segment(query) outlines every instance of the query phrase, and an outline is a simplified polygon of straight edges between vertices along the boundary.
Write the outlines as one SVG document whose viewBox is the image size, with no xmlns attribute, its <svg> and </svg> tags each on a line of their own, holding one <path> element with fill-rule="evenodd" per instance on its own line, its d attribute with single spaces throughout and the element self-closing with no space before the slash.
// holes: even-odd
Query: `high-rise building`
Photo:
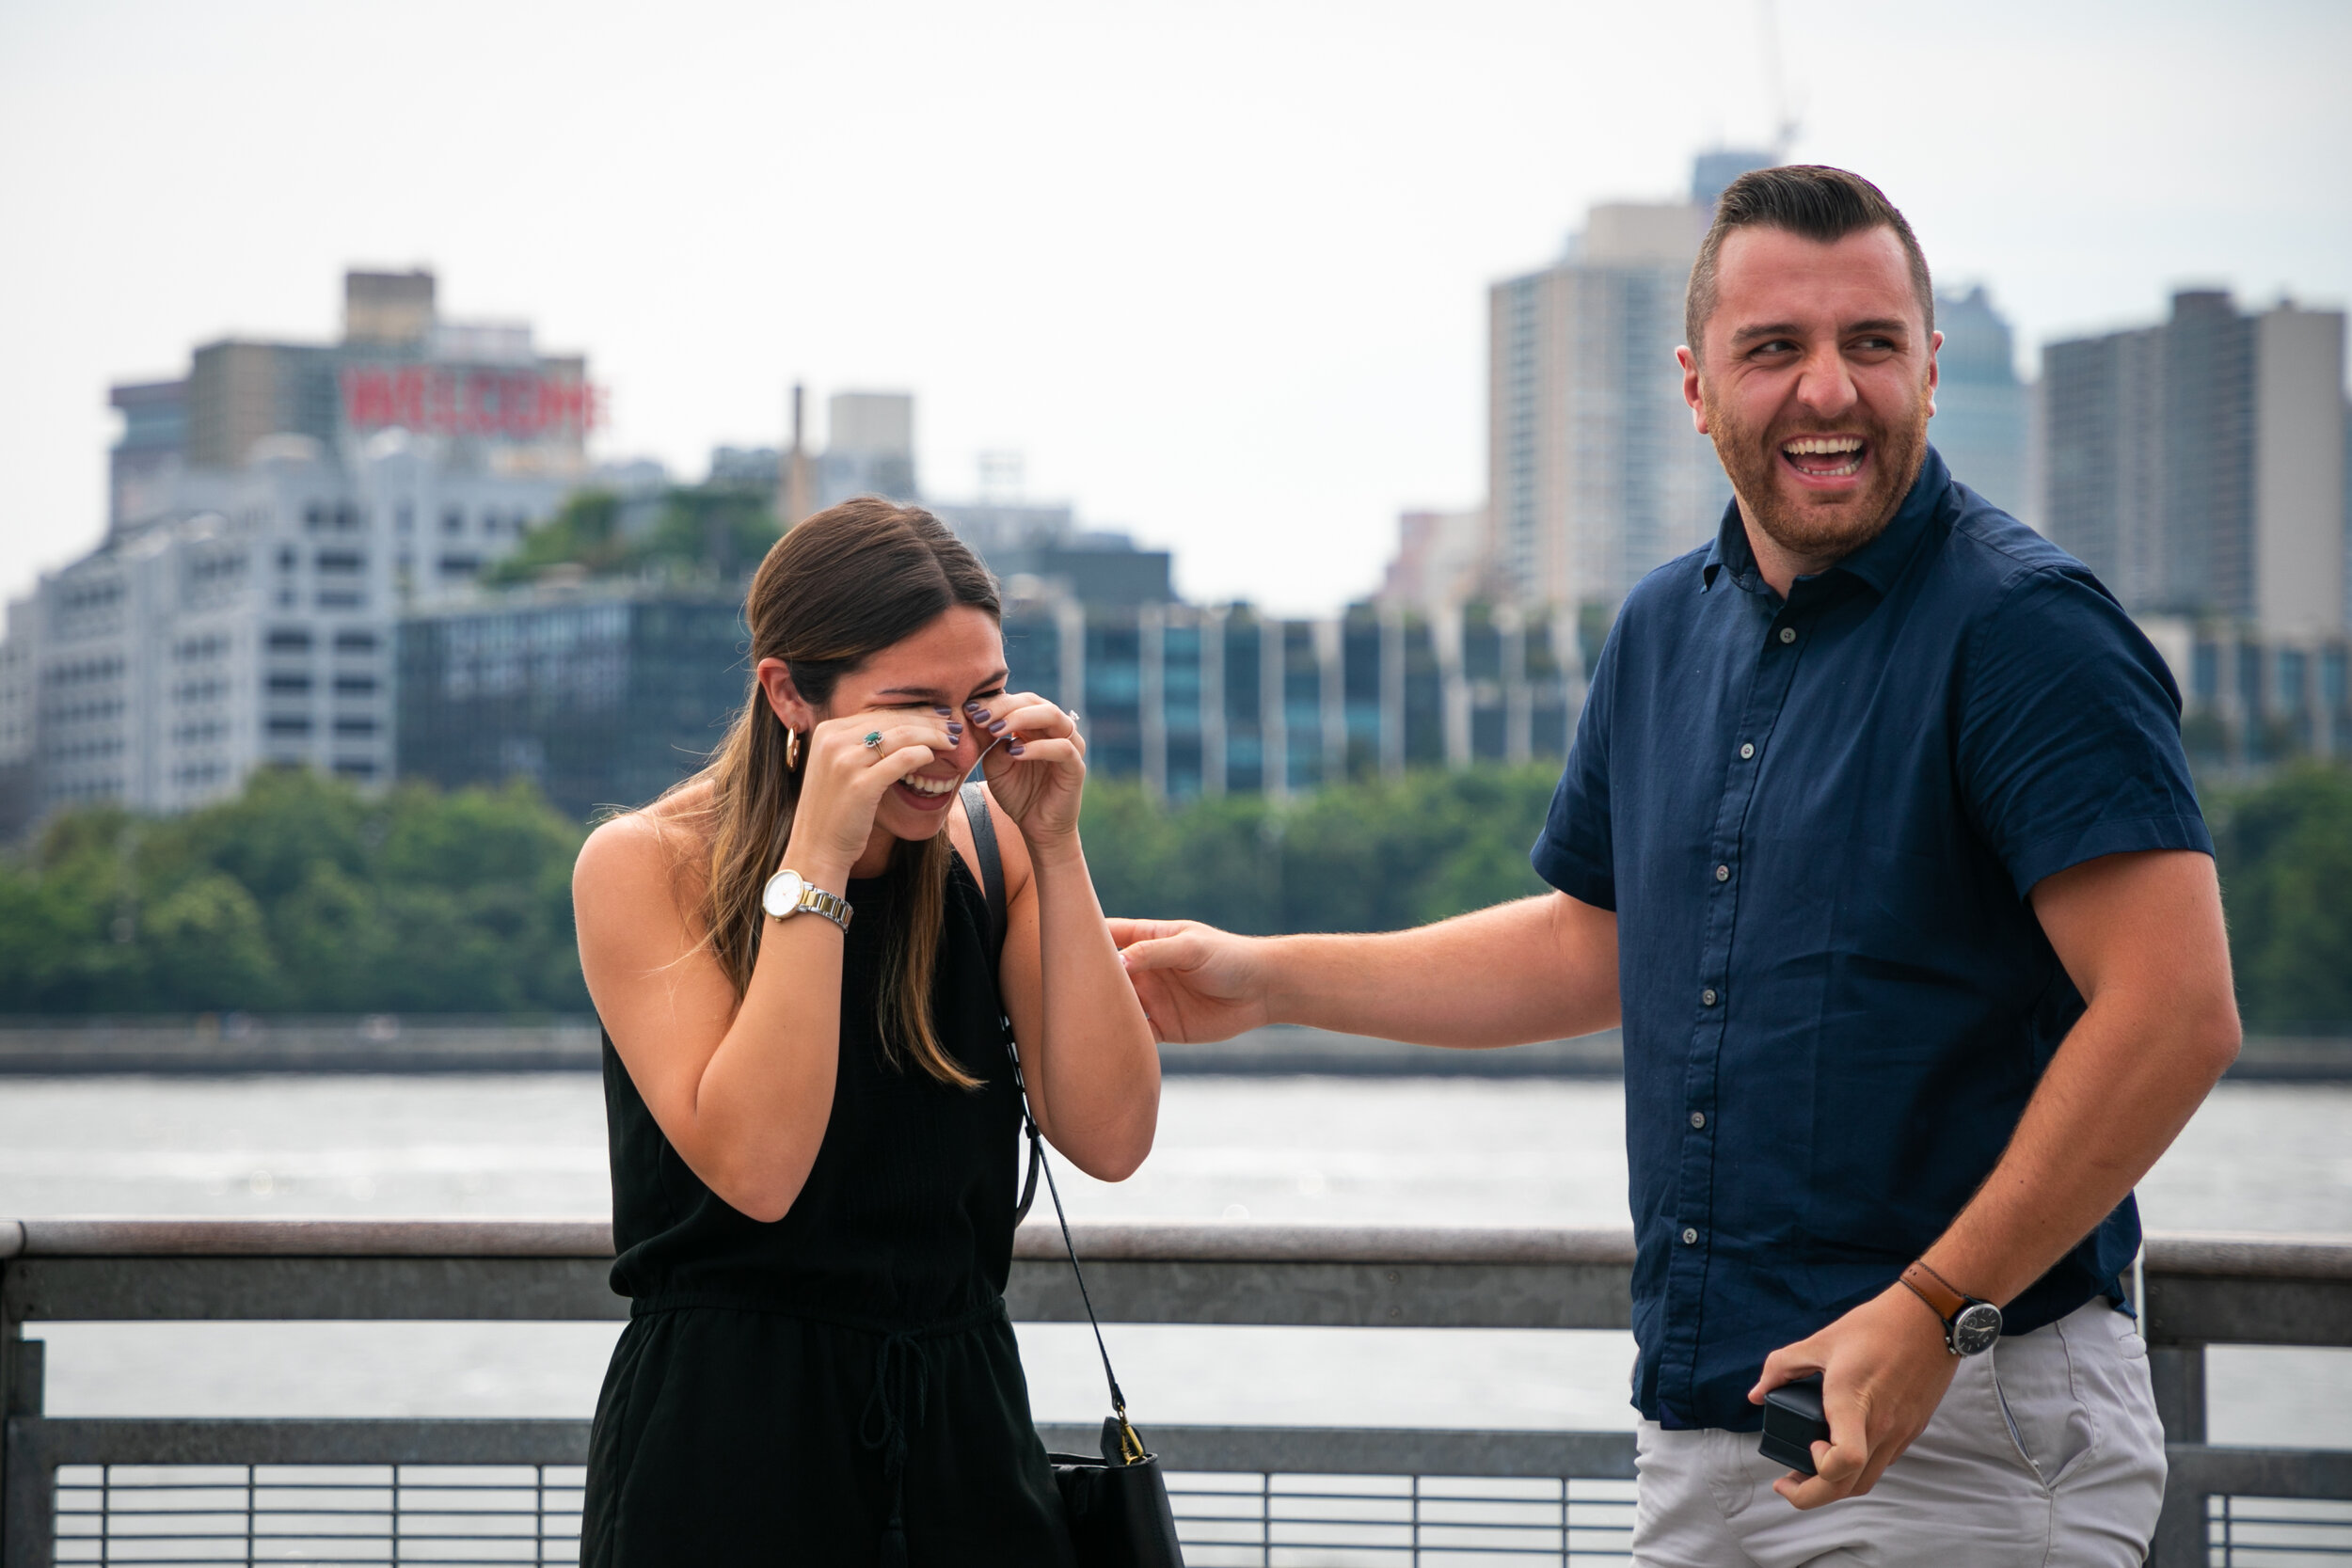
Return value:
<svg viewBox="0 0 2352 1568">
<path fill-rule="evenodd" d="M 580 357 L 539 356 L 524 325 L 449 322 L 436 315 L 432 275 L 353 273 L 346 277 L 345 337 L 331 345 L 228 341 L 197 347 L 185 379 L 114 388 L 125 426 L 113 452 L 109 531 L 96 550 L 42 579 L 24 615 L 12 614 L 0 669 L 27 673 L 31 732 L 7 743 L 26 753 L 36 807 L 101 800 L 170 813 L 235 792 L 255 767 L 295 764 L 367 782 L 392 775 L 392 623 L 403 607 L 460 596 L 585 474 L 584 437 L 597 412 Z M 0 707 L 26 705 L 0 691 Z"/>
<path fill-rule="evenodd" d="M 828 445 L 816 461 L 816 492 L 812 510 L 818 510 L 859 496 L 871 495 L 908 504 L 918 499 L 914 433 L 914 398 L 909 393 L 844 391 L 832 395 L 828 407 Z"/>
<path fill-rule="evenodd" d="M 1930 437 L 1960 481 L 2013 515 L 2026 515 L 2032 503 L 2025 489 L 2029 391 L 2016 373 L 2012 330 L 1980 285 L 1963 294 L 1937 294 L 1934 323 L 1945 338 L 1938 355 L 1939 384 Z"/>
<path fill-rule="evenodd" d="M 536 784 L 558 808 L 584 821 L 602 806 L 640 806 L 700 768 L 745 701 L 748 688 L 741 592 L 728 589 L 675 589 L 628 581 L 526 588 L 417 610 L 397 624 L 397 749 L 402 774 L 453 787 L 521 777 Z"/>
<path fill-rule="evenodd" d="M 1486 511 L 1482 507 L 1459 511 L 1410 510 L 1398 515 L 1398 551 L 1387 567 L 1379 600 L 1422 610 L 1458 605 L 1490 595 L 1491 548 Z"/>
<path fill-rule="evenodd" d="M 1690 268 L 1724 182 L 1769 158 L 1726 152 L 1700 160 L 1688 201 L 1597 205 L 1558 261 L 1542 270 L 1492 285 L 1489 299 L 1489 515 L 1496 573 L 1510 597 L 1530 605 L 1613 607 L 1643 574 L 1709 538 L 1730 494 L 1708 440 L 1696 434 L 1681 393 L 1675 351 L 1683 340 L 1683 308 Z"/>
<path fill-rule="evenodd" d="M 2090 566 L 2135 612 L 2219 618 L 2249 624 L 2267 638 L 2321 637 L 2346 627 L 2344 314 L 2281 304 L 2258 314 L 2242 313 L 2225 292 L 2199 290 L 2175 294 L 2170 319 L 2158 325 L 2047 345 L 2039 401 L 2043 481 L 2037 525 Z"/>
</svg>

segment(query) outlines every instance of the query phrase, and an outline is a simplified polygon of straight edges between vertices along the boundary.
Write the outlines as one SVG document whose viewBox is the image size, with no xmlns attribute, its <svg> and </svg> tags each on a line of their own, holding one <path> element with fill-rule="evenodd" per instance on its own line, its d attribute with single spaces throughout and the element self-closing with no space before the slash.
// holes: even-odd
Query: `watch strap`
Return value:
<svg viewBox="0 0 2352 1568">
<path fill-rule="evenodd" d="M 1951 1288 L 1922 1262 L 1915 1260 L 1902 1273 L 1899 1280 L 1923 1301 L 1948 1328 L 1970 1303 L 1969 1299 Z"/>
<path fill-rule="evenodd" d="M 851 907 L 845 898 L 805 882 L 798 909 L 818 914 L 832 921 L 845 933 L 849 930 L 853 912 Z"/>
</svg>

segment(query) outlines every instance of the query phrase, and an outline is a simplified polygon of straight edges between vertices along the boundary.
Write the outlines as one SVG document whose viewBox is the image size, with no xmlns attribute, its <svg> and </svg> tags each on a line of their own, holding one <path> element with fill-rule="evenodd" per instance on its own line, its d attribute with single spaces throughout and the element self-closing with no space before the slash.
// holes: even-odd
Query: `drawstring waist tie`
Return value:
<svg viewBox="0 0 2352 1568">
<path fill-rule="evenodd" d="M 1006 1319 L 1006 1309 L 1000 1298 L 949 1319 L 909 1326 L 719 1297 L 680 1295 L 635 1299 L 631 1305 L 631 1318 L 702 1307 L 753 1311 L 802 1320 L 878 1338 L 871 1391 L 860 1420 L 859 1435 L 865 1447 L 881 1454 L 886 1507 L 877 1568 L 908 1568 L 903 1506 L 910 1430 L 923 1419 L 936 1369 L 930 1347 L 935 1341 Z"/>
</svg>

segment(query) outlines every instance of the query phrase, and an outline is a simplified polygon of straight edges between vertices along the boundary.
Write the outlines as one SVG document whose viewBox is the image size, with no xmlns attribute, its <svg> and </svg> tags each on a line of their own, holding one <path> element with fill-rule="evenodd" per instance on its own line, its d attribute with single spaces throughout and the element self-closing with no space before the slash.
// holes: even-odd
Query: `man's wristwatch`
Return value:
<svg viewBox="0 0 2352 1568">
<path fill-rule="evenodd" d="M 1999 1307 L 1990 1302 L 1966 1295 L 1954 1289 L 1923 1261 L 1914 1261 L 1902 1274 L 1899 1281 L 1916 1294 L 1944 1323 L 1947 1348 L 1955 1356 L 1971 1356 L 1988 1351 L 1999 1339 L 2004 1323 Z"/>
<path fill-rule="evenodd" d="M 835 923 L 846 934 L 852 917 L 852 908 L 844 898 L 809 884 L 800 873 L 787 869 L 778 871 L 764 886 L 761 902 L 766 914 L 779 920 L 787 919 L 804 911 L 817 913 Z"/>
</svg>

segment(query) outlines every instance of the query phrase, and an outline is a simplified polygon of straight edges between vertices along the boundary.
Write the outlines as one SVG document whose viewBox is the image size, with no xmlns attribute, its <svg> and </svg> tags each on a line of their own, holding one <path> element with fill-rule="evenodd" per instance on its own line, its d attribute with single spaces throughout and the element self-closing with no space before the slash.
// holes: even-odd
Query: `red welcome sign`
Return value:
<svg viewBox="0 0 2352 1568">
<path fill-rule="evenodd" d="M 355 431 L 399 427 L 423 434 L 529 438 L 556 435 L 584 434 L 602 423 L 603 392 L 586 381 L 523 372 L 420 366 L 350 366 L 341 372 L 344 422 Z"/>
</svg>

